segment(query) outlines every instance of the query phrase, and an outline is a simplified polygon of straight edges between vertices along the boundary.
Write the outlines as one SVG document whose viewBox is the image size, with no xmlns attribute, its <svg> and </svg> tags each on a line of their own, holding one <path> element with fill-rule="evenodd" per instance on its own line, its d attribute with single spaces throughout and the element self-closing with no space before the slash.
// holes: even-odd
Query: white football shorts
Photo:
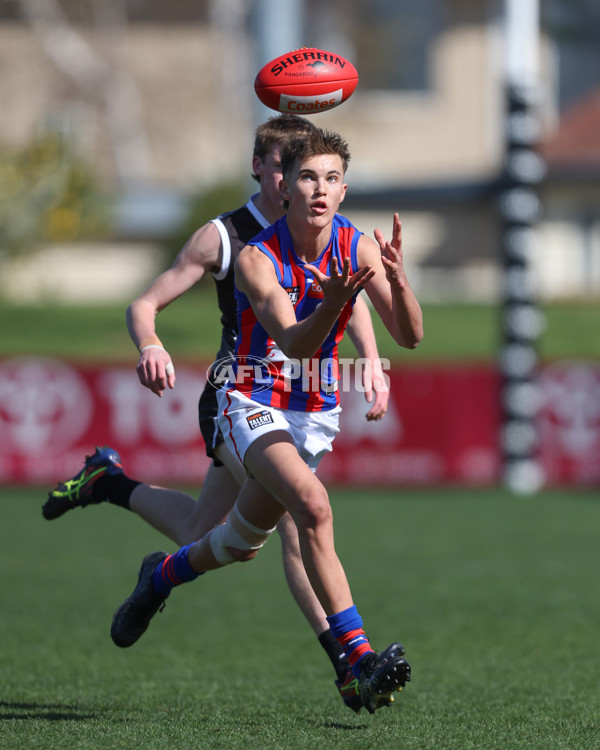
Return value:
<svg viewBox="0 0 600 750">
<path fill-rule="evenodd" d="M 257 438 L 277 430 L 284 430 L 290 434 L 301 457 L 313 472 L 317 469 L 320 461 L 326 452 L 331 452 L 333 441 L 339 430 L 340 405 L 328 411 L 314 412 L 305 412 L 279 409 L 256 402 L 234 389 L 221 388 L 217 394 L 219 409 L 219 425 L 227 446 L 242 463 L 247 449 Z"/>
</svg>

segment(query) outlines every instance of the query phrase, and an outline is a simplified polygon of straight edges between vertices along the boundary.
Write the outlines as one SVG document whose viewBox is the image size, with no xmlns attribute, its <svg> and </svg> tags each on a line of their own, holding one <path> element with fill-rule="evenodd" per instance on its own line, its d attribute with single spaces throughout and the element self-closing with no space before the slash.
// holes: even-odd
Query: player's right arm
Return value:
<svg viewBox="0 0 600 750">
<path fill-rule="evenodd" d="M 165 368 L 171 360 L 156 332 L 156 316 L 172 302 L 183 294 L 202 278 L 205 273 L 218 270 L 221 262 L 222 249 L 220 235 L 216 226 L 211 221 L 196 231 L 184 246 L 171 266 L 157 277 L 144 292 L 127 307 L 126 320 L 129 333 L 135 345 L 140 351 L 140 357 L 136 369 L 140 382 L 160 397 L 166 387 L 173 388 L 175 381 L 174 370 L 167 374 Z"/>
<path fill-rule="evenodd" d="M 300 360 L 312 358 L 331 330 L 346 303 L 360 287 L 362 282 L 371 278 L 372 272 L 368 266 L 351 275 L 349 260 L 338 272 L 336 260 L 332 264 L 332 276 L 326 277 L 313 266 L 306 264 L 323 288 L 324 299 L 311 314 L 301 321 L 297 320 L 294 308 L 285 289 L 280 285 L 273 264 L 256 246 L 246 246 L 237 257 L 235 269 L 236 285 L 247 297 L 259 322 L 288 358 Z"/>
</svg>

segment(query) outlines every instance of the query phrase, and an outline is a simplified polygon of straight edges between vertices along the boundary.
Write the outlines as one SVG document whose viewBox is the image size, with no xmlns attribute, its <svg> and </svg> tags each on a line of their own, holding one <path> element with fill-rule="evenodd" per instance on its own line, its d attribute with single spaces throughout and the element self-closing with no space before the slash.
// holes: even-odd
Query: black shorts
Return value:
<svg viewBox="0 0 600 750">
<path fill-rule="evenodd" d="M 215 466 L 221 466 L 223 465 L 214 454 L 214 450 L 219 444 L 223 442 L 223 436 L 218 425 L 218 416 L 217 391 L 210 382 L 207 382 L 199 400 L 198 409 L 200 430 L 205 443 L 206 455 L 213 460 Z"/>
<path fill-rule="evenodd" d="M 218 426 L 217 388 L 211 384 L 213 372 L 211 367 L 210 374 L 200 398 L 198 407 L 200 431 L 205 442 L 207 456 L 212 459 L 215 466 L 223 466 L 214 453 L 215 448 L 225 440 Z M 221 344 L 214 361 L 219 361 L 233 356 L 235 348 L 235 334 L 224 327 L 222 331 Z"/>
</svg>

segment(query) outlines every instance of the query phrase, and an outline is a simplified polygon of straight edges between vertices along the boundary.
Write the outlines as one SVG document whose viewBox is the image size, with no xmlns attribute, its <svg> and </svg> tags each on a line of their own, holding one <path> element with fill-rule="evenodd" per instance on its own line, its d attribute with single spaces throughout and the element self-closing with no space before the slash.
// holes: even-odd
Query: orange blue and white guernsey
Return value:
<svg viewBox="0 0 600 750">
<path fill-rule="evenodd" d="M 311 359 L 297 362 L 286 357 L 258 321 L 246 296 L 236 288 L 238 339 L 236 345 L 235 388 L 255 401 L 281 409 L 312 412 L 330 410 L 339 404 L 338 382 L 339 374 L 338 347 L 351 314 L 356 294 L 346 305 L 320 348 Z M 323 300 L 323 291 L 315 278 L 295 252 L 285 216 L 248 242 L 261 250 L 271 261 L 280 284 L 287 292 L 293 305 L 298 321 L 307 318 Z M 340 272 L 346 258 L 350 258 L 352 274 L 358 272 L 357 247 L 361 232 L 345 217 L 335 214 L 332 224 L 331 239 L 323 252 L 313 264 L 329 277 L 331 273 L 331 260 L 336 257 Z M 269 364 L 256 368 L 257 360 L 266 360 Z"/>
</svg>

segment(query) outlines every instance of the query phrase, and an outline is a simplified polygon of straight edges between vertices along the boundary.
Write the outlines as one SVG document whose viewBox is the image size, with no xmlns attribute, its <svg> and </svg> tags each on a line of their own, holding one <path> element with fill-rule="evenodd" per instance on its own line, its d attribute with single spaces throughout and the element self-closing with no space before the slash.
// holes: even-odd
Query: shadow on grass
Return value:
<svg viewBox="0 0 600 750">
<path fill-rule="evenodd" d="M 363 731 L 367 729 L 367 724 L 358 725 L 342 722 L 330 721 L 322 722 L 312 721 L 308 721 L 308 723 L 317 728 L 337 729 L 341 730 L 358 731 Z"/>
<path fill-rule="evenodd" d="M 25 720 L 70 721 L 77 721 L 97 718 L 97 715 L 93 713 L 83 712 L 75 705 L 71 705 L 35 703 L 13 702 L 0 701 L 0 720 L 5 720 L 18 719 Z"/>
</svg>

